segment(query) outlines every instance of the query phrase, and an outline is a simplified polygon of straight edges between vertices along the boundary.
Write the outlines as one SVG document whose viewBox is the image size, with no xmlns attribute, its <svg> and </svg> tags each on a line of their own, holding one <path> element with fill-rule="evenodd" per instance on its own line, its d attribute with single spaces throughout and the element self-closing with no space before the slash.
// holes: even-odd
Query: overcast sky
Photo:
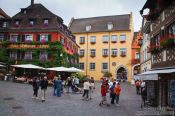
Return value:
<svg viewBox="0 0 175 116">
<path fill-rule="evenodd" d="M 139 30 L 141 26 L 142 18 L 139 12 L 143 6 L 145 4 L 146 0 L 35 0 L 35 3 L 40 3 L 42 4 L 48 9 L 55 14 L 59 16 L 63 19 L 65 24 L 68 25 L 72 17 L 77 18 L 83 18 L 101 16 L 116 15 L 125 14 L 129 14 L 131 11 L 133 14 L 134 28 L 135 32 Z M 20 10 L 20 8 L 24 8 L 30 5 L 31 1 L 32 0 L 0 0 L 0 8 L 2 8 L 9 16 L 13 16 L 19 12 Z"/>
</svg>

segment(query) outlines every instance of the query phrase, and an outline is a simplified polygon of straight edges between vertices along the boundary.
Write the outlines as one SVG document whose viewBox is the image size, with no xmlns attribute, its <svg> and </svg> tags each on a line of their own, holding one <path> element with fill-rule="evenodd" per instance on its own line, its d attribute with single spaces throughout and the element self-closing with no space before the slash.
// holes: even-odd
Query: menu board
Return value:
<svg viewBox="0 0 175 116">
<path fill-rule="evenodd" d="M 175 107 L 175 80 L 171 80 L 169 84 L 169 105 L 173 107 Z"/>
</svg>

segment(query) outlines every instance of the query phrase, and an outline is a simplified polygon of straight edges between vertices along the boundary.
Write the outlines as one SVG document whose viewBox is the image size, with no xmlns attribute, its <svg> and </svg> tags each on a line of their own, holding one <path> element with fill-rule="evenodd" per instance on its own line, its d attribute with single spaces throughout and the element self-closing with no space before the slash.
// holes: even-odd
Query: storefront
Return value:
<svg viewBox="0 0 175 116">
<path fill-rule="evenodd" d="M 138 75 L 139 79 L 146 82 L 147 96 L 147 101 L 149 101 L 151 106 L 168 107 L 166 106 L 173 107 L 174 109 L 175 105 L 175 68 L 169 68 L 167 69 L 158 69 L 150 70 L 141 74 Z"/>
</svg>

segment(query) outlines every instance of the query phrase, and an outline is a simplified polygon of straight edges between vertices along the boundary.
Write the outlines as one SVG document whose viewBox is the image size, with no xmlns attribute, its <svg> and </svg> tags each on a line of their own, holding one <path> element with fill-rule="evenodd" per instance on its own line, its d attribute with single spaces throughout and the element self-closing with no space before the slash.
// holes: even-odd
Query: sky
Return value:
<svg viewBox="0 0 175 116">
<path fill-rule="evenodd" d="M 142 18 L 139 12 L 142 8 L 146 1 L 147 0 L 34 0 L 34 3 L 39 3 L 43 4 L 46 8 L 55 14 L 59 16 L 64 20 L 64 24 L 68 25 L 72 17 L 76 18 L 74 19 L 80 18 L 84 18 L 102 16 L 107 16 L 114 15 L 129 14 L 131 11 L 133 15 L 134 32 L 140 30 L 142 21 Z M 31 1 L 32 0 L 0 0 L 0 8 L 4 10 L 8 15 L 12 17 L 20 11 L 20 8 L 25 8 L 30 5 Z"/>
</svg>

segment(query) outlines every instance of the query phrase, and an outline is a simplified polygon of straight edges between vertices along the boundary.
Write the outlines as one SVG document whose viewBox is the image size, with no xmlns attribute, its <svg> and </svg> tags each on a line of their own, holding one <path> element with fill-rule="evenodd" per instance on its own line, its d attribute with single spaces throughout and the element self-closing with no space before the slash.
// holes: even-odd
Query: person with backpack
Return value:
<svg viewBox="0 0 175 116">
<path fill-rule="evenodd" d="M 114 91 L 116 83 L 117 82 L 113 82 L 113 84 L 110 88 L 110 92 L 111 100 L 111 104 L 114 104 L 115 96 L 115 92 Z"/>
<path fill-rule="evenodd" d="M 119 106 L 119 103 L 118 105 L 119 101 L 119 100 L 121 89 L 120 83 L 118 82 L 114 89 L 116 100 L 116 106 Z"/>
</svg>

